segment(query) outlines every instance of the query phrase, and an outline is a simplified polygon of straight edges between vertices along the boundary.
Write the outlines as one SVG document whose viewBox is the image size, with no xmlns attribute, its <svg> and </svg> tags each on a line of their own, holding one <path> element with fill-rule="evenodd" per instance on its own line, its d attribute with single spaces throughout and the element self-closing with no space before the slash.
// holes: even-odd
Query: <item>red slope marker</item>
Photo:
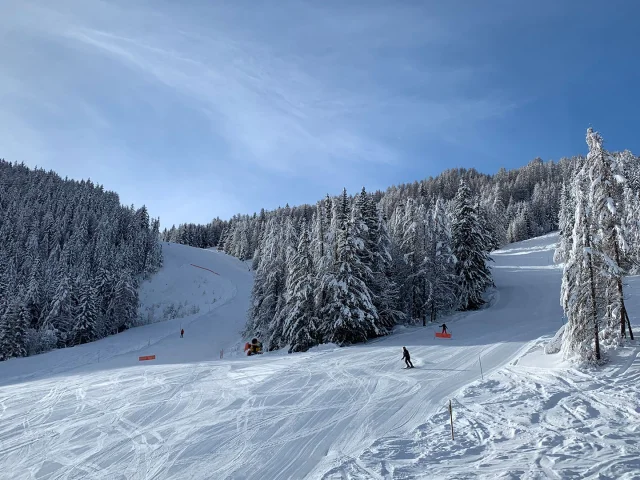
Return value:
<svg viewBox="0 0 640 480">
<path fill-rule="evenodd" d="M 449 333 L 435 332 L 435 337 L 444 338 L 451 338 L 451 334 Z"/>
</svg>

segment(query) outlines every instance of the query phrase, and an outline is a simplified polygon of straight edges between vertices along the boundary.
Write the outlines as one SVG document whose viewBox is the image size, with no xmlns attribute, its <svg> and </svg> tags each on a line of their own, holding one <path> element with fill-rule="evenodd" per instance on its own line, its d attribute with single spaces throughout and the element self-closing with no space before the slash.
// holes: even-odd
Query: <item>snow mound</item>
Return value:
<svg viewBox="0 0 640 480">
<path fill-rule="evenodd" d="M 561 349 L 563 336 L 564 335 L 565 325 L 563 325 L 549 342 L 545 346 L 543 351 L 547 354 L 554 354 L 558 353 Z"/>
</svg>

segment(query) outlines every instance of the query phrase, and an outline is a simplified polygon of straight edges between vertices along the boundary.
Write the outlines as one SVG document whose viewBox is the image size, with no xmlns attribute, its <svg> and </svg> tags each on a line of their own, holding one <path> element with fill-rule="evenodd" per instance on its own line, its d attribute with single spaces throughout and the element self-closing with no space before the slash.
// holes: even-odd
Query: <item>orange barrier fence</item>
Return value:
<svg viewBox="0 0 640 480">
<path fill-rule="evenodd" d="M 442 338 L 451 338 L 451 334 L 449 333 L 436 332 L 435 335 L 435 337 Z"/>
<path fill-rule="evenodd" d="M 157 357 L 154 355 L 150 355 L 146 356 L 141 356 L 139 357 L 139 361 L 152 360 L 153 360 Z"/>
</svg>

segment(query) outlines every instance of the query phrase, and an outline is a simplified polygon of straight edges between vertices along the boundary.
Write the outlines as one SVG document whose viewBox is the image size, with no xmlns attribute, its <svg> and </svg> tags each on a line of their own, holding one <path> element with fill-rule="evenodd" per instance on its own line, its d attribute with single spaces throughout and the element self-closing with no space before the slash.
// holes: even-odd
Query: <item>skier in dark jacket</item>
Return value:
<svg viewBox="0 0 640 480">
<path fill-rule="evenodd" d="M 403 357 L 402 357 L 406 364 L 406 368 L 414 368 L 414 367 L 411 361 L 409 351 L 405 348 L 407 347 L 403 347 Z"/>
<path fill-rule="evenodd" d="M 442 333 L 447 333 L 447 328 L 446 324 L 443 323 L 441 326 L 442 330 Z"/>
<path fill-rule="evenodd" d="M 184 329 L 181 329 L 181 336 L 180 334 L 181 338 L 183 338 L 184 333 Z"/>
</svg>

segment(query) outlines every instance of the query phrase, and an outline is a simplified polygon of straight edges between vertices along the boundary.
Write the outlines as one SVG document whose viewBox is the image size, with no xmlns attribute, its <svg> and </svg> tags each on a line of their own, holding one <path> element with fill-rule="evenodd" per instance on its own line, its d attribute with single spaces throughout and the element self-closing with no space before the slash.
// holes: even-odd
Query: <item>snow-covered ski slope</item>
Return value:
<svg viewBox="0 0 640 480">
<path fill-rule="evenodd" d="M 496 289 L 489 308 L 445 319 L 453 336 L 451 340 L 434 339 L 435 326 L 398 329 L 395 335 L 350 348 L 321 347 L 302 354 L 277 353 L 251 357 L 239 355 L 240 331 L 245 321 L 252 278 L 244 263 L 214 251 L 172 245 L 165 247 L 165 267 L 141 293 L 146 305 L 199 298 L 200 313 L 184 319 L 149 325 L 88 345 L 0 363 L 0 478 L 236 479 L 369 478 L 433 478 L 482 476 L 482 468 L 471 473 L 459 451 L 450 457 L 426 456 L 419 440 L 433 422 L 445 422 L 444 408 L 450 398 L 465 394 L 464 386 L 477 385 L 481 375 L 479 357 L 486 377 L 525 352 L 542 335 L 553 335 L 563 322 L 558 299 L 561 270 L 551 263 L 557 236 L 553 234 L 509 246 L 493 254 Z M 409 348 L 416 369 L 403 370 L 401 346 Z M 438 442 L 447 448 L 447 424 L 437 424 Z M 156 354 L 156 361 L 138 362 L 138 355 Z M 516 467 L 505 457 L 502 472 Z M 185 327 L 185 338 L 179 338 L 180 323 Z M 214 304 L 208 296 L 209 289 L 216 293 Z M 192 262 L 218 274 L 191 266 Z"/>
<path fill-rule="evenodd" d="M 49 377 L 55 374 L 71 374 L 75 371 L 99 371 L 119 367 L 138 366 L 138 355 L 158 354 L 154 364 L 194 362 L 212 359 L 219 350 L 239 340 L 239 331 L 244 327 L 253 277 L 244 263 L 215 250 L 204 250 L 176 244 L 163 243 L 164 265 L 160 272 L 142 284 L 140 294 L 142 316 L 148 317 L 150 312 L 156 321 L 163 317 L 163 311 L 168 308 L 181 309 L 186 314 L 195 309 L 198 313 L 133 329 L 92 343 L 71 348 L 53 351 L 43 355 L 0 362 L 0 385 L 28 379 Z M 185 328 L 185 338 L 179 339 L 180 328 Z"/>
</svg>

